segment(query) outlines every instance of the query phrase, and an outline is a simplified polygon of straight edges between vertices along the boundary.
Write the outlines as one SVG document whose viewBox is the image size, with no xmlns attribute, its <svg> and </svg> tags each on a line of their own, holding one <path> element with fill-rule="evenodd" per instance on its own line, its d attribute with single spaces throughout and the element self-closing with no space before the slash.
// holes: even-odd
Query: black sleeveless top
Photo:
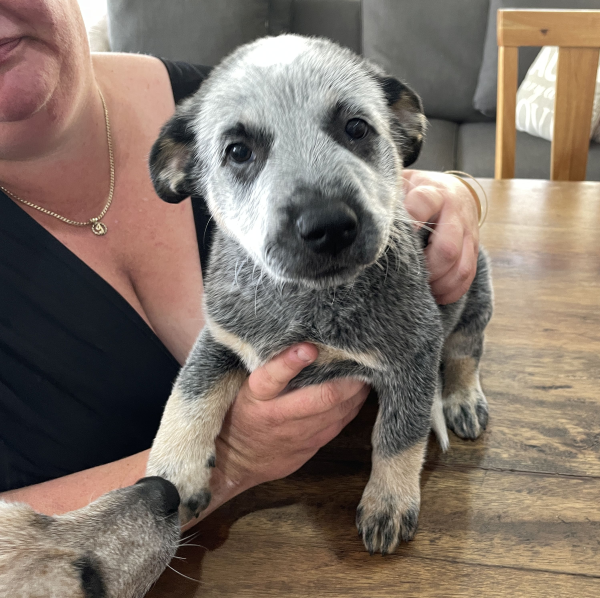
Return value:
<svg viewBox="0 0 600 598">
<path fill-rule="evenodd" d="M 0 191 L 0 491 L 34 484 L 113 461 L 149 448 L 158 427 L 163 408 L 179 368 L 179 364 L 141 317 L 119 293 L 5 195 Z M 163 60 L 168 70 L 176 103 L 195 92 L 211 69 Z M 206 207 L 200 198 L 192 198 L 201 260 L 205 264 L 212 231 Z"/>
</svg>

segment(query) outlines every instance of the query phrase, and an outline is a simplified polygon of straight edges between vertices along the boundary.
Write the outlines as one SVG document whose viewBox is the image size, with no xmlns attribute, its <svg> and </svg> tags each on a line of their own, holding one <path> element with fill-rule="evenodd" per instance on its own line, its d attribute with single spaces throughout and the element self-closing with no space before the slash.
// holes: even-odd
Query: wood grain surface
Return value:
<svg viewBox="0 0 600 598">
<path fill-rule="evenodd" d="M 344 432 L 292 477 L 253 489 L 229 502 L 195 528 L 189 546 L 183 547 L 170 565 L 190 580 L 168 569 L 150 593 L 150 598 L 227 597 L 373 597 L 561 597 L 598 598 L 600 590 L 600 184 L 509 180 L 482 182 L 489 195 L 489 216 L 480 234 L 493 262 L 495 309 L 482 362 L 482 383 L 490 405 L 490 427 L 475 443 L 451 436 L 451 450 L 443 455 L 432 438 L 422 479 L 422 507 L 416 539 L 390 556 L 369 556 L 358 539 L 354 523 L 355 510 L 370 472 L 369 438 L 377 407 L 373 396 Z"/>
<path fill-rule="evenodd" d="M 509 46 L 560 46 L 583 47 L 598 47 L 598 37 L 600 30 L 600 10 L 574 10 L 562 9 L 556 10 L 540 9 L 536 10 L 528 9 L 499 9 L 498 14 L 498 45 Z"/>
</svg>

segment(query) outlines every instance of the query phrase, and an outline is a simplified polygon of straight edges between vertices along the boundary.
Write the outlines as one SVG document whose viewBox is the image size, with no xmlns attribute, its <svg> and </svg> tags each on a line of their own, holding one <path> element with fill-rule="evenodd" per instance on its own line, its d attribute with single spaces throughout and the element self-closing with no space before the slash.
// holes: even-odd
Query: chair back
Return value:
<svg viewBox="0 0 600 598">
<path fill-rule="evenodd" d="M 551 149 L 551 180 L 565 180 L 580 181 L 585 179 L 590 138 L 590 127 L 600 51 L 600 10 L 506 10 L 498 10 L 497 29 L 499 50 L 495 169 L 495 179 L 513 178 L 515 169 L 516 126 L 515 122 L 518 66 L 518 47 L 523 46 L 559 46 L 558 55 L 554 109 L 554 124 Z"/>
</svg>

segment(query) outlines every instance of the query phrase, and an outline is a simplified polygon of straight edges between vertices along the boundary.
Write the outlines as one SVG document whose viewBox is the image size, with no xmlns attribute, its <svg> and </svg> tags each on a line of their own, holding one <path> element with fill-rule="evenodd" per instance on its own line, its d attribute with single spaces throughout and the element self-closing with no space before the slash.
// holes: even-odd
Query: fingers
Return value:
<svg viewBox="0 0 600 598">
<path fill-rule="evenodd" d="M 317 450 L 324 446 L 336 437 L 358 414 L 362 405 L 362 403 L 351 410 L 342 418 L 332 423 L 324 429 L 313 436 L 310 441 L 310 445 L 313 450 Z"/>
<path fill-rule="evenodd" d="M 421 226 L 421 223 L 433 223 L 435 222 L 444 202 L 443 194 L 439 188 L 431 185 L 420 185 L 409 190 L 405 196 L 404 205 L 409 214 L 416 222 L 417 229 Z"/>
<path fill-rule="evenodd" d="M 303 343 L 286 350 L 253 372 L 248 379 L 249 395 L 251 399 L 263 401 L 273 399 L 279 395 L 293 378 L 305 367 L 315 361 L 318 355 L 317 347 L 308 343 Z"/>
<path fill-rule="evenodd" d="M 470 287 L 476 274 L 477 262 L 477 250 L 471 237 L 465 235 L 458 259 L 445 274 L 430 283 L 432 293 L 436 299 L 437 303 L 442 305 L 452 303 L 458 300 Z"/>
<path fill-rule="evenodd" d="M 430 236 L 425 255 L 430 276 L 431 291 L 439 304 L 451 303 L 459 299 L 468 289 L 476 274 L 479 235 L 476 203 L 467 187 L 455 177 L 439 173 L 409 171 L 404 180 L 407 190 L 405 206 L 411 216 L 416 220 L 435 222 L 435 230 Z"/>
<path fill-rule="evenodd" d="M 335 417 L 340 417 L 340 413 L 345 414 L 345 410 L 351 408 L 360 402 L 364 402 L 369 391 L 369 387 L 362 382 L 352 379 L 337 379 L 318 385 L 310 386 L 285 394 L 277 400 L 277 409 L 278 415 L 282 421 L 297 421 L 312 418 L 318 418 L 321 422 L 325 421 L 328 426 Z"/>
<path fill-rule="evenodd" d="M 454 219 L 448 220 L 444 217 L 447 216 L 442 212 L 438 223 L 433 234 L 430 235 L 428 245 L 425 250 L 425 254 L 429 276 L 430 284 L 438 280 L 447 275 L 451 270 L 461 259 L 464 243 L 464 229 L 461 224 Z"/>
</svg>

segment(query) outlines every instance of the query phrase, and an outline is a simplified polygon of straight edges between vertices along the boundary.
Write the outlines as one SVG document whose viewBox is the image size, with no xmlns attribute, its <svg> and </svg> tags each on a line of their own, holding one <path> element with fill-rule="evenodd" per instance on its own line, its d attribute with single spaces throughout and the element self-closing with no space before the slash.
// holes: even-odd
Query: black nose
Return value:
<svg viewBox="0 0 600 598">
<path fill-rule="evenodd" d="M 354 211 L 346 205 L 341 203 L 324 207 L 314 207 L 306 209 L 298 218 L 296 224 L 299 235 L 306 245 L 316 253 L 326 253 L 335 255 L 353 243 L 357 235 L 358 225 L 358 220 Z"/>
<path fill-rule="evenodd" d="M 177 512 L 180 502 L 180 496 L 175 486 L 170 482 L 160 477 L 153 476 L 140 479 L 136 484 L 140 486 L 146 500 L 153 510 L 160 516 L 168 516 Z"/>
</svg>

